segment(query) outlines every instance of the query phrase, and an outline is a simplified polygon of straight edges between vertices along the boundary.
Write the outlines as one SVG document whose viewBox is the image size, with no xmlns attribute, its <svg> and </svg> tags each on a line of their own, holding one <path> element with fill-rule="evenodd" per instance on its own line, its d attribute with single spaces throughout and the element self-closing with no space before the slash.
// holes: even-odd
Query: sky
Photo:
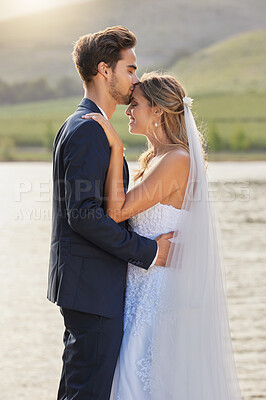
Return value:
<svg viewBox="0 0 266 400">
<path fill-rule="evenodd" d="M 12 18 L 18 16 L 32 13 L 64 5 L 74 3 L 79 3 L 86 0 L 0 0 L 0 20 Z"/>
</svg>

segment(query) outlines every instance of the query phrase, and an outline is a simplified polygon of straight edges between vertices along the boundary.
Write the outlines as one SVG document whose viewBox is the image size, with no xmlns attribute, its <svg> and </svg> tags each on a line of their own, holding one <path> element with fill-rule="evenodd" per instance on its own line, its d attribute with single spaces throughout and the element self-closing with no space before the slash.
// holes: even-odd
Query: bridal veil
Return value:
<svg viewBox="0 0 266 400">
<path fill-rule="evenodd" d="M 225 276 L 217 236 L 216 223 L 208 188 L 208 181 L 198 132 L 193 115 L 189 107 L 189 98 L 184 98 L 184 112 L 190 152 L 190 170 L 186 192 L 182 207 L 183 215 L 186 220 L 185 227 L 182 231 L 176 230 L 173 237 L 167 263 L 169 270 L 168 278 L 164 284 L 153 341 L 154 345 L 151 372 L 151 385 L 152 389 L 151 398 L 155 400 L 240 400 L 241 396 L 236 372 L 229 325 L 225 284 Z"/>
</svg>

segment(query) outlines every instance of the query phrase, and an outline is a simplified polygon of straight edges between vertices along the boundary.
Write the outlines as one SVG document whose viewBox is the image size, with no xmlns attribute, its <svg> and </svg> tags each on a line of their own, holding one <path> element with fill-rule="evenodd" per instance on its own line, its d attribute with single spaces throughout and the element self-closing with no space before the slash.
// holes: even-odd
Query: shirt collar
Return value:
<svg viewBox="0 0 266 400">
<path fill-rule="evenodd" d="M 108 120 L 108 118 L 106 114 L 100 106 L 96 104 L 99 109 L 102 113 L 104 117 Z"/>
</svg>

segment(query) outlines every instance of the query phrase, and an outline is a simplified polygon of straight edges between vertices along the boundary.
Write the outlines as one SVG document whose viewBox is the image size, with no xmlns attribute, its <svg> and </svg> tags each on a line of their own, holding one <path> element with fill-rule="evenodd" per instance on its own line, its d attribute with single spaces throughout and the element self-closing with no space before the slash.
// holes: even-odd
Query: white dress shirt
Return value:
<svg viewBox="0 0 266 400">
<path fill-rule="evenodd" d="M 104 117 L 108 120 L 108 118 L 106 114 L 101 107 L 96 104 L 97 106 L 100 110 Z"/>
</svg>

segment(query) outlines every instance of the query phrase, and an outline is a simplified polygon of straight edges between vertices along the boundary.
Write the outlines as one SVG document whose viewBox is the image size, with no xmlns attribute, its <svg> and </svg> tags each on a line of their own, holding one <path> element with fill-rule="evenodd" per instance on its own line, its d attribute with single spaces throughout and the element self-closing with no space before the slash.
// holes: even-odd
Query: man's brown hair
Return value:
<svg viewBox="0 0 266 400">
<path fill-rule="evenodd" d="M 105 62 L 108 66 L 114 70 L 117 63 L 121 58 L 121 50 L 132 48 L 136 45 L 136 36 L 126 28 L 122 26 L 116 26 L 114 27 L 110 27 L 104 30 L 92 34 L 88 34 L 81 37 L 79 39 L 75 44 L 73 52 L 73 59 L 80 76 L 84 83 L 89 83 L 98 72 L 98 64 L 101 62 Z"/>
</svg>

